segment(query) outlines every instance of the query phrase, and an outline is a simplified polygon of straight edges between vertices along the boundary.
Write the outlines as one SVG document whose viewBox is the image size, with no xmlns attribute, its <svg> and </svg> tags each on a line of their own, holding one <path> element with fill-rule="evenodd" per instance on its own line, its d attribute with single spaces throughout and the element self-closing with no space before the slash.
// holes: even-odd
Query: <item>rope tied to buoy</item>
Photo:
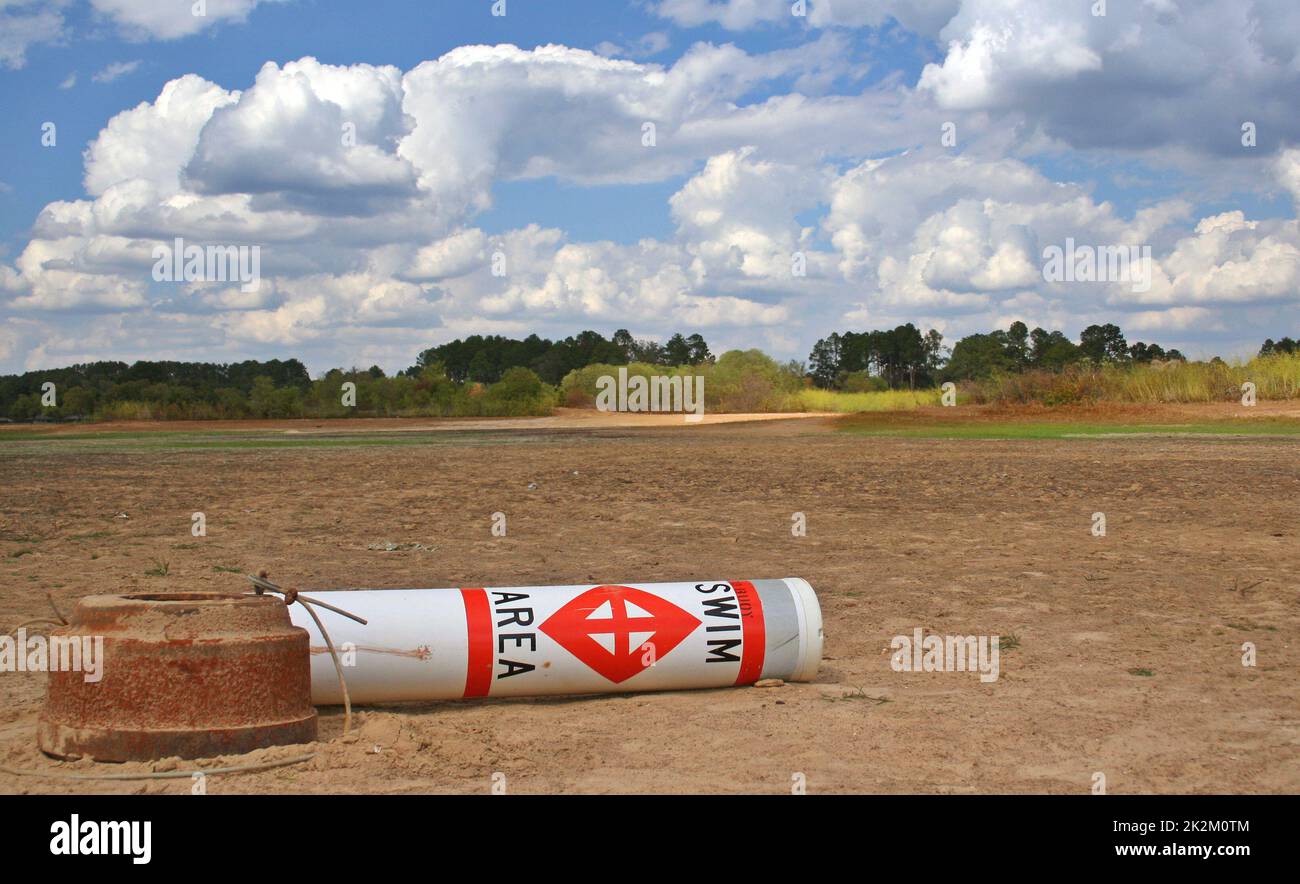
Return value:
<svg viewBox="0 0 1300 884">
<path fill-rule="evenodd" d="M 255 586 L 254 595 L 262 595 L 265 591 L 280 594 L 286 606 L 297 602 L 308 612 L 323 637 L 333 661 L 343 699 L 345 714 L 343 735 L 347 736 L 350 731 L 352 716 L 350 698 L 341 662 L 328 632 L 313 606 L 319 606 L 364 625 L 368 622 L 361 617 L 315 598 L 301 594 L 297 589 L 289 587 L 281 587 L 268 580 L 269 574 L 265 569 L 256 576 L 249 574 L 244 576 Z"/>
</svg>

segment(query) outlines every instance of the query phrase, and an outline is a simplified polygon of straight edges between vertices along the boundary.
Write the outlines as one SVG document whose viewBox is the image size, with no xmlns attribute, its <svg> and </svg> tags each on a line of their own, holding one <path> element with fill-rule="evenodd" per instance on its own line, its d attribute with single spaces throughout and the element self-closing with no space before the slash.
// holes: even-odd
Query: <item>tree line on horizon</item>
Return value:
<svg viewBox="0 0 1300 884">
<path fill-rule="evenodd" d="M 1281 338 L 1277 343 L 1270 339 L 1266 339 L 1259 353 L 1260 356 L 1266 356 L 1283 354 L 1290 355 L 1300 352 L 1300 341 L 1293 340 L 1290 336 Z"/>
<path fill-rule="evenodd" d="M 624 328 L 607 338 L 592 329 L 554 342 L 534 334 L 520 340 L 497 335 L 472 335 L 423 350 L 412 366 L 390 377 L 380 367 L 332 369 L 314 380 L 299 359 L 248 360 L 230 364 L 175 361 L 97 362 L 0 377 L 0 416 L 13 420 L 90 418 L 131 419 L 342 417 L 352 414 L 473 416 L 548 413 L 566 376 L 591 366 L 636 364 L 669 368 L 716 363 L 703 336 L 675 334 L 665 342 L 635 338 Z M 1013 322 L 1008 329 L 968 335 L 948 350 L 938 330 L 923 333 L 911 322 L 889 330 L 835 333 L 816 342 L 807 363 L 795 361 L 770 367 L 807 386 L 847 392 L 930 388 L 945 381 L 970 381 L 1037 370 L 1057 373 L 1078 365 L 1119 365 L 1184 360 L 1179 351 L 1141 342 L 1129 344 L 1116 324 L 1089 325 L 1076 343 L 1060 333 Z M 1300 343 L 1288 337 L 1264 342 L 1260 356 L 1300 352 Z M 43 405 L 43 384 L 55 384 L 56 406 Z M 354 384 L 355 407 L 344 404 L 347 383 Z"/>
<path fill-rule="evenodd" d="M 702 335 L 675 333 L 663 345 L 651 339 L 635 339 L 627 329 L 618 329 L 609 340 L 597 332 L 588 330 L 558 341 L 551 341 L 533 334 L 520 341 L 496 335 L 473 335 L 430 348 L 420 353 L 416 364 L 403 373 L 415 375 L 432 365 L 441 365 L 450 379 L 457 383 L 475 382 L 496 383 L 509 368 L 529 368 L 545 383 L 557 386 L 569 372 L 594 364 L 628 364 L 633 362 L 665 366 L 677 366 L 703 363 L 713 358 Z"/>
<path fill-rule="evenodd" d="M 39 418 L 178 419 L 317 417 L 343 417 L 354 413 L 392 415 L 417 413 L 444 416 L 496 416 L 547 413 L 555 402 L 555 389 L 569 372 L 594 364 L 647 364 L 668 367 L 700 364 L 714 359 L 702 335 L 674 333 L 666 342 L 635 338 L 624 328 L 609 338 L 590 330 L 553 342 L 534 334 L 520 340 L 497 335 L 473 335 L 424 350 L 412 366 L 390 377 L 378 365 L 365 369 L 332 369 L 313 380 L 300 359 L 251 361 L 227 364 L 177 361 L 97 362 L 0 377 L 0 417 L 21 421 Z M 55 384 L 55 406 L 42 403 L 45 383 Z M 354 384 L 355 407 L 344 404 L 346 383 Z"/>
<path fill-rule="evenodd" d="M 1091 325 L 1082 331 L 1077 345 L 1061 332 L 1035 328 L 1031 331 L 1022 321 L 1014 321 L 1008 329 L 968 335 L 958 340 L 946 355 L 942 334 L 932 328 L 924 334 L 910 322 L 890 330 L 836 333 L 817 341 L 809 355 L 808 375 L 818 387 L 855 392 L 875 390 L 928 388 L 942 382 L 980 380 L 1002 374 L 1014 374 L 1036 369 L 1059 372 L 1073 365 L 1143 364 L 1158 361 L 1185 361 L 1180 351 L 1138 341 L 1130 345 L 1117 324 Z M 1265 343 L 1265 349 L 1277 346 L 1270 340 Z"/>
</svg>

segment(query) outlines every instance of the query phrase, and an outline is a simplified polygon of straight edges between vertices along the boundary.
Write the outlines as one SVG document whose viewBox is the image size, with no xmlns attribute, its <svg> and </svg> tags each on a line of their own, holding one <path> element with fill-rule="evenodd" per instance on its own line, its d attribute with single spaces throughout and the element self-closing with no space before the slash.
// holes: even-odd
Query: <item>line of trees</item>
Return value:
<svg viewBox="0 0 1300 884">
<path fill-rule="evenodd" d="M 670 368 L 719 365 L 702 336 L 676 334 L 662 344 L 619 330 L 610 338 L 589 330 L 554 342 L 533 334 L 523 339 L 474 335 L 424 350 L 413 366 L 389 378 L 382 369 L 333 369 L 313 380 L 299 359 L 237 362 L 229 364 L 172 361 L 98 362 L 0 377 L 0 417 L 23 421 L 37 418 L 176 419 L 431 415 L 458 416 L 547 413 L 558 402 L 565 379 L 589 366 L 637 364 Z M 1083 330 L 1077 343 L 1061 333 L 1014 322 L 1007 329 L 969 335 L 947 348 L 938 330 L 922 332 L 911 322 L 888 330 L 834 333 L 816 342 L 806 366 L 795 361 L 779 368 L 788 382 L 850 392 L 931 387 L 946 381 L 975 381 L 1036 371 L 1059 373 L 1074 366 L 1138 364 L 1184 360 L 1180 351 L 1138 341 L 1130 345 L 1117 324 L 1091 325 Z M 1300 342 L 1287 337 L 1265 341 L 1260 356 L 1300 353 Z M 717 375 L 743 387 L 734 370 Z"/>
<path fill-rule="evenodd" d="M 1294 354 L 1300 351 L 1300 342 L 1294 340 L 1288 336 L 1281 339 L 1275 342 L 1271 339 L 1266 339 L 1260 351 L 1259 355 L 1266 356 L 1278 354 Z"/>
<path fill-rule="evenodd" d="M 712 363 L 713 357 L 703 336 L 675 334 L 664 345 L 620 330 L 610 339 L 590 330 L 555 342 L 533 335 L 522 340 L 475 335 L 423 351 L 413 366 L 389 378 L 378 365 L 365 369 L 333 369 L 313 380 L 300 360 L 247 361 L 229 364 L 166 361 L 98 362 L 0 377 L 0 415 L 11 420 L 100 418 L 113 419 L 218 419 L 346 416 L 350 414 L 471 416 L 547 413 L 555 403 L 559 383 L 569 372 L 597 363 L 620 365 L 637 361 L 666 367 Z"/>
<path fill-rule="evenodd" d="M 264 361 L 251 360 L 227 364 L 169 361 L 140 361 L 130 365 L 119 361 L 103 361 L 0 377 L 0 413 L 14 420 L 29 420 L 44 414 L 53 417 L 88 417 L 118 403 L 153 403 L 161 412 L 183 412 L 201 403 L 215 415 L 246 416 L 251 413 L 250 404 L 268 395 L 268 390 L 306 392 L 312 382 L 305 366 L 298 359 Z M 46 405 L 48 384 L 52 384 L 54 405 Z"/>
<path fill-rule="evenodd" d="M 1166 350 L 1158 344 L 1149 344 L 1139 341 L 1130 345 L 1119 327 L 1112 323 L 1091 325 L 1082 330 L 1077 344 L 1059 331 L 1047 331 L 1041 328 L 1028 329 L 1025 323 L 1016 320 L 1007 329 L 968 336 L 958 341 L 944 370 L 944 380 L 967 380 L 984 378 L 999 374 L 1018 373 L 1033 369 L 1060 371 L 1072 365 L 1085 364 L 1100 365 L 1185 360 L 1177 349 Z"/>
<path fill-rule="evenodd" d="M 559 341 L 552 341 L 535 335 L 519 340 L 493 335 L 486 336 L 474 335 L 430 348 L 420 353 L 416 363 L 405 374 L 418 374 L 430 366 L 441 366 L 451 380 L 457 383 L 475 382 L 496 383 L 509 368 L 521 367 L 531 369 L 545 383 L 557 386 L 569 372 L 593 364 L 621 365 L 636 362 L 666 366 L 700 364 L 713 358 L 703 337 L 697 333 L 686 337 L 677 332 L 664 345 L 650 339 L 636 339 L 625 329 L 620 329 L 609 339 L 594 331 L 587 330 Z"/>
<path fill-rule="evenodd" d="M 969 335 L 958 340 L 949 352 L 943 344 L 943 336 L 933 328 L 923 335 L 911 322 L 891 330 L 835 333 L 817 342 L 809 356 L 809 375 L 817 386 L 848 391 L 928 387 L 938 382 L 972 380 L 1031 370 L 1060 371 L 1071 365 L 1137 363 L 1184 360 L 1180 351 L 1138 341 L 1130 345 L 1117 324 L 1091 325 L 1084 329 L 1077 344 L 1060 332 L 1029 327 L 1018 320 L 1007 329 Z M 1298 346 L 1287 337 L 1280 342 L 1267 341 L 1261 355 L 1282 347 L 1284 342 Z"/>
<path fill-rule="evenodd" d="M 923 335 L 913 324 L 907 323 L 892 330 L 834 333 L 816 342 L 810 354 L 808 373 L 817 386 L 858 391 L 902 387 L 931 386 L 942 364 L 942 335 L 933 328 Z"/>
</svg>

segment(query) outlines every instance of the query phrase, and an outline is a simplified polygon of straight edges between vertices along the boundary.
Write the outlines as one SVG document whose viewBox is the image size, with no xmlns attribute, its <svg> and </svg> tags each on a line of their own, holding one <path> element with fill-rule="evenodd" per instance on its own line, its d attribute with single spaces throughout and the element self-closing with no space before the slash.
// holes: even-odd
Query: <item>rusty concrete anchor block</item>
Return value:
<svg viewBox="0 0 1300 884">
<path fill-rule="evenodd" d="M 151 760 L 166 757 L 196 758 L 245 752 L 272 745 L 311 742 L 317 737 L 317 714 L 310 701 L 309 633 L 292 625 L 286 606 L 278 598 L 230 593 L 179 592 L 89 596 L 79 601 L 68 626 L 51 632 L 51 640 L 60 637 L 94 641 L 102 636 L 101 679 L 88 681 L 86 671 L 50 671 L 46 703 L 38 723 L 38 745 L 45 753 L 62 758 L 90 757 L 99 761 Z"/>
</svg>

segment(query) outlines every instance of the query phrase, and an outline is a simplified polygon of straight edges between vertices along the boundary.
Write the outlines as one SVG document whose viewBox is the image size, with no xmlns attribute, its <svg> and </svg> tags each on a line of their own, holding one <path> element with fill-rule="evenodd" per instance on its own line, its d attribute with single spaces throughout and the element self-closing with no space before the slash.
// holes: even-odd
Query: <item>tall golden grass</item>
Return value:
<svg viewBox="0 0 1300 884">
<path fill-rule="evenodd" d="M 1300 397 L 1300 354 L 1278 354 L 1256 358 L 1246 363 L 1207 362 L 1174 362 L 1119 366 L 1074 366 L 1060 372 L 1030 371 L 1020 374 L 1009 374 L 960 386 L 959 399 L 981 403 L 1037 403 L 1051 405 L 1107 401 L 1137 403 L 1185 403 L 1231 401 L 1242 398 L 1244 383 L 1254 383 L 1258 399 L 1288 399 Z"/>
<path fill-rule="evenodd" d="M 911 410 L 923 406 L 936 406 L 940 404 L 941 391 L 937 389 L 871 391 L 854 393 L 810 388 L 788 395 L 783 403 L 782 411 L 852 413 Z"/>
</svg>

